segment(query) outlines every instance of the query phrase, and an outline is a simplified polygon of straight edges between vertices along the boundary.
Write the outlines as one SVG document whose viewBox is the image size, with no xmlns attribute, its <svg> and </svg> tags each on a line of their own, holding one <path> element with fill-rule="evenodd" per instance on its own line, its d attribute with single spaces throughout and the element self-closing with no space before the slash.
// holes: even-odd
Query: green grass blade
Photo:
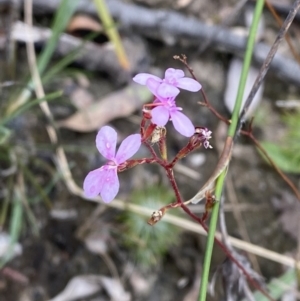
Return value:
<svg viewBox="0 0 300 301">
<path fill-rule="evenodd" d="M 7 128 L 3 126 L 1 126 L 1 120 L 0 122 L 0 145 L 2 145 L 6 143 L 7 142 L 9 137 L 10 137 L 11 131 Z"/>
<path fill-rule="evenodd" d="M 77 56 L 80 55 L 80 51 L 82 50 L 86 43 L 94 38 L 99 34 L 97 33 L 92 33 L 85 39 L 79 47 L 70 52 L 70 53 L 60 60 L 54 65 L 48 69 L 42 77 L 43 84 L 44 83 L 45 83 L 52 79 L 53 77 L 59 73 L 76 59 Z"/>
<path fill-rule="evenodd" d="M 45 97 L 36 99 L 24 104 L 15 111 L 6 117 L 3 118 L 0 122 L 0 128 L 4 126 L 6 123 L 19 115 L 23 113 L 30 108 L 44 101 L 48 101 L 53 100 L 61 96 L 62 96 L 63 92 L 61 91 L 56 91 L 58 92 L 54 92 L 47 95 Z"/>
<path fill-rule="evenodd" d="M 74 13 L 77 6 L 79 0 L 62 0 L 58 8 L 53 22 L 52 29 L 52 34 L 45 47 L 38 59 L 38 69 L 41 75 L 43 74 L 53 54 L 61 34 L 65 29 Z"/>
<path fill-rule="evenodd" d="M 8 189 L 7 187 L 8 192 L 7 195 L 2 203 L 0 217 L 0 229 L 1 231 L 6 221 L 8 209 L 11 197 L 12 185 L 12 177 L 9 177 L 8 181 Z"/>
<path fill-rule="evenodd" d="M 57 172 L 50 181 L 43 189 L 44 194 L 48 195 L 53 188 L 54 188 L 56 183 L 58 183 L 59 180 L 62 179 L 62 174 L 58 172 Z M 42 195 L 37 195 L 37 196 L 30 200 L 29 199 L 30 204 L 34 204 L 40 202 L 42 198 Z M 50 207 L 49 207 L 48 203 L 47 205 L 49 208 L 52 208 L 52 204 L 50 202 Z"/>
<path fill-rule="evenodd" d="M 18 189 L 16 189 L 16 193 L 14 199 L 11 217 L 10 222 L 10 232 L 9 230 L 10 238 L 10 242 L 8 250 L 6 254 L 2 260 L 0 262 L 0 268 L 1 268 L 12 258 L 13 250 L 14 247 L 16 243 L 19 239 L 21 232 L 21 228 L 23 220 L 23 207 L 21 203 L 21 198 L 20 193 Z"/>
<path fill-rule="evenodd" d="M 114 22 L 106 5 L 105 0 L 94 0 L 94 1 L 99 17 L 101 20 L 108 36 L 110 40 L 114 45 L 116 53 L 117 56 L 120 64 L 124 69 L 129 70 L 130 67 L 128 59 L 126 54 L 119 34 L 114 23 Z"/>
<path fill-rule="evenodd" d="M 39 184 L 35 178 L 34 174 L 26 167 L 22 165 L 22 170 L 26 179 L 31 183 L 39 195 L 39 198 L 43 200 L 47 208 L 50 209 L 52 208 L 52 205 L 50 200 L 47 194 L 44 190 L 42 186 Z"/>
<path fill-rule="evenodd" d="M 257 0 L 255 8 L 254 15 L 251 26 L 249 36 L 247 42 L 247 46 L 243 64 L 242 74 L 240 79 L 239 86 L 231 123 L 228 132 L 228 136 L 233 137 L 235 134 L 240 110 L 245 87 L 247 78 L 252 56 L 255 43 L 255 38 L 260 18 L 263 8 L 264 4 L 264 0 Z M 210 223 L 207 241 L 203 267 L 199 295 L 199 301 L 205 301 L 206 299 L 208 283 L 209 273 L 211 261 L 214 242 L 216 228 L 218 219 L 219 211 L 219 202 L 216 202 L 213 208 Z M 219 177 L 216 183 L 216 187 L 215 196 L 217 200 L 221 199 L 222 192 L 226 175 L 226 169 Z"/>
</svg>

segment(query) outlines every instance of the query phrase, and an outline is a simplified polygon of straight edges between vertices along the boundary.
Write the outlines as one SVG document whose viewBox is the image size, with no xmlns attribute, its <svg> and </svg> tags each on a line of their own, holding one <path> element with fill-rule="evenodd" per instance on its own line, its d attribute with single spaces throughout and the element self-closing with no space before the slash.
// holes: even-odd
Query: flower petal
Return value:
<svg viewBox="0 0 300 301">
<path fill-rule="evenodd" d="M 152 123 L 157 125 L 160 126 L 164 126 L 168 122 L 170 115 L 169 110 L 167 109 L 163 106 L 158 106 L 151 110 L 152 119 L 151 120 Z"/>
<path fill-rule="evenodd" d="M 97 196 L 100 192 L 102 188 L 103 184 L 103 179 L 104 172 L 103 167 L 100 168 L 89 172 L 84 181 L 83 186 L 84 192 L 86 196 L 90 198 L 93 197 Z"/>
<path fill-rule="evenodd" d="M 146 85 L 147 80 L 150 79 L 150 78 L 155 80 L 159 82 L 163 82 L 161 81 L 163 80 L 158 77 L 157 76 L 146 73 L 139 73 L 141 74 L 137 74 L 133 79 L 133 81 L 134 81 L 139 84 L 144 85 Z"/>
<path fill-rule="evenodd" d="M 178 79 L 184 77 L 184 73 L 183 70 L 179 69 L 169 68 L 165 71 L 165 79 L 174 78 Z"/>
<path fill-rule="evenodd" d="M 113 200 L 116 196 L 119 190 L 119 181 L 117 173 L 117 168 L 112 168 L 105 170 L 104 180 L 103 181 L 103 185 L 100 193 L 101 195 L 102 200 L 106 203 L 107 203 Z"/>
<path fill-rule="evenodd" d="M 175 97 L 179 94 L 180 90 L 176 87 L 170 84 L 164 83 L 163 83 L 159 85 L 156 92 L 158 97 L 165 99 L 168 98 Z"/>
<path fill-rule="evenodd" d="M 131 157 L 137 152 L 140 147 L 141 143 L 141 135 L 139 134 L 133 134 L 124 139 L 120 146 L 118 150 L 115 158 L 118 164 L 125 162 L 125 161 Z"/>
<path fill-rule="evenodd" d="M 184 136 L 189 137 L 190 137 L 195 133 L 195 129 L 194 126 L 191 121 L 187 116 L 180 112 L 178 111 L 174 111 L 176 112 L 171 112 L 171 119 L 173 123 L 174 128 L 181 134 Z"/>
<path fill-rule="evenodd" d="M 160 84 L 160 82 L 152 78 L 149 78 L 146 83 L 146 85 L 151 92 L 152 93 L 157 97 L 158 97 L 157 92 L 157 90 Z"/>
<path fill-rule="evenodd" d="M 201 85 L 200 83 L 195 80 L 194 79 L 185 77 L 186 78 L 181 78 L 177 80 L 177 87 L 179 88 L 193 92 L 196 92 L 200 90 L 202 86 Z"/>
<path fill-rule="evenodd" d="M 117 132 L 112 128 L 108 126 L 103 126 L 99 131 L 96 137 L 96 145 L 99 152 L 106 158 L 110 160 L 114 159 L 115 155 L 117 139 Z"/>
</svg>

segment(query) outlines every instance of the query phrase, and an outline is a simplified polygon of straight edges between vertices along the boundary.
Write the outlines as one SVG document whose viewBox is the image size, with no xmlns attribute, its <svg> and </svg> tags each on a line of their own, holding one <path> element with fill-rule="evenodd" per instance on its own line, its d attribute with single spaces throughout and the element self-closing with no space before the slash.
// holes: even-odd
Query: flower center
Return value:
<svg viewBox="0 0 300 301">
<path fill-rule="evenodd" d="M 167 79 L 163 79 L 163 83 L 164 82 L 168 84 L 172 85 L 176 87 L 177 85 L 177 81 L 175 77 L 168 77 Z"/>
<path fill-rule="evenodd" d="M 105 165 L 107 168 L 108 169 L 116 168 L 118 165 L 116 161 L 114 160 L 109 160 Z"/>
<path fill-rule="evenodd" d="M 156 99 L 154 102 L 156 106 L 163 106 L 170 112 L 181 111 L 182 109 L 181 107 L 177 107 L 176 105 L 175 98 L 173 97 L 167 97 L 169 98 L 160 99 Z"/>
<path fill-rule="evenodd" d="M 166 104 L 168 108 L 169 109 L 171 109 L 177 106 L 176 105 L 174 98 L 167 98 L 166 100 Z"/>
</svg>

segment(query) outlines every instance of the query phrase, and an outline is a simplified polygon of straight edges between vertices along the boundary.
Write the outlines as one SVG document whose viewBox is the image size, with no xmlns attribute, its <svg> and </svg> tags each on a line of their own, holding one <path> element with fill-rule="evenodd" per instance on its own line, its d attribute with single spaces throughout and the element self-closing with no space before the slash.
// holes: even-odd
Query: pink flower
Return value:
<svg viewBox="0 0 300 301">
<path fill-rule="evenodd" d="M 116 153 L 117 134 L 115 130 L 108 126 L 104 126 L 99 131 L 96 138 L 96 146 L 98 150 L 105 158 L 109 160 L 105 165 L 88 173 L 83 184 L 84 191 L 87 197 L 94 197 L 100 194 L 104 202 L 108 203 L 114 199 L 119 190 L 119 181 L 117 171 L 118 166 L 134 155 L 138 150 L 141 144 L 141 134 L 133 134 L 124 139 Z"/>
<path fill-rule="evenodd" d="M 191 78 L 184 77 L 184 73 L 181 69 L 168 68 L 165 72 L 165 79 L 160 79 L 159 77 L 146 73 L 141 73 L 136 75 L 133 79 L 136 82 L 142 85 L 145 85 L 150 89 L 148 80 L 151 79 L 155 81 L 159 84 L 156 92 L 159 96 L 163 98 L 176 97 L 179 93 L 179 88 L 193 92 L 197 92 L 201 89 L 201 85 L 195 80 Z"/>
<path fill-rule="evenodd" d="M 200 131 L 199 132 L 202 136 L 201 138 L 203 142 L 203 146 L 207 149 L 208 148 L 213 148 L 210 144 L 208 140 L 212 138 L 211 137 L 212 131 L 210 131 L 206 128 L 202 128 L 198 130 Z"/>
<path fill-rule="evenodd" d="M 171 97 L 163 98 L 159 96 L 156 92 L 157 88 L 160 84 L 156 81 L 151 78 L 147 80 L 148 84 L 148 87 L 153 94 L 157 97 L 154 102 L 156 107 L 150 111 L 152 116 L 151 122 L 159 126 L 165 126 L 170 118 L 175 129 L 182 135 L 187 137 L 191 137 L 194 133 L 195 129 L 191 121 L 187 116 L 180 112 L 182 108 L 176 106 L 175 97 Z"/>
</svg>

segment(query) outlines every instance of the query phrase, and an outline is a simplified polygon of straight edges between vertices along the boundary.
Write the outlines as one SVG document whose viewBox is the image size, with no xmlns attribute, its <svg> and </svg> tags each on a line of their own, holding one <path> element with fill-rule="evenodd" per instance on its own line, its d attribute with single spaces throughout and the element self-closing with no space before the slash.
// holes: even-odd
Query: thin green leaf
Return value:
<svg viewBox="0 0 300 301">
<path fill-rule="evenodd" d="M 12 113 L 9 115 L 3 118 L 0 122 L 0 128 L 8 122 L 17 116 L 23 113 L 30 108 L 44 101 L 48 101 L 53 100 L 61 96 L 62 96 L 63 92 L 62 91 L 58 91 L 47 95 L 45 97 L 36 99 L 24 104 Z"/>
<path fill-rule="evenodd" d="M 255 43 L 255 38 L 260 18 L 264 5 L 264 0 L 257 0 L 255 5 L 254 14 L 247 42 L 246 52 L 244 58 L 242 72 L 239 84 L 238 91 L 235 104 L 230 126 L 228 130 L 228 137 L 234 137 L 238 123 L 239 114 L 241 106 L 249 70 L 254 47 Z M 200 287 L 199 294 L 199 301 L 206 301 L 208 283 L 209 273 L 211 261 L 214 242 L 216 228 L 219 214 L 219 202 L 216 202 L 214 206 L 212 211 L 206 246 L 205 254 Z M 216 182 L 216 186 L 215 195 L 217 200 L 221 199 L 224 183 L 226 175 L 226 170 L 224 170 L 218 178 Z"/>
<path fill-rule="evenodd" d="M 79 0 L 62 0 L 56 12 L 53 23 L 52 28 L 52 34 L 45 47 L 42 52 L 38 58 L 37 63 L 37 67 L 40 74 L 42 76 L 48 65 L 56 47 L 60 36 L 65 29 L 74 13 Z M 14 102 L 8 108 L 6 113 L 10 115 L 13 112 L 29 100 L 34 89 L 34 85 L 32 80 L 30 80 L 27 85 L 26 89 L 23 89 L 18 96 L 14 98 Z"/>
<path fill-rule="evenodd" d="M 6 143 L 10 136 L 11 132 L 9 129 L 3 126 L 1 126 L 1 120 L 0 122 L 0 145 L 2 145 Z"/>
<path fill-rule="evenodd" d="M 54 187 L 57 182 L 61 179 L 62 179 L 62 174 L 58 172 L 53 176 L 53 177 L 46 187 L 43 188 L 43 190 L 44 194 L 48 195 Z M 34 204 L 40 202 L 43 196 L 41 194 L 29 200 L 30 205 L 31 204 Z M 50 202 L 50 207 L 51 209 L 52 205 Z"/>
<path fill-rule="evenodd" d="M 92 33 L 87 36 L 77 48 L 73 50 L 51 67 L 45 73 L 42 77 L 43 84 L 47 82 L 52 78 L 63 70 L 76 59 L 77 56 L 80 55 L 80 52 L 84 47 L 87 42 L 93 40 L 99 33 L 95 32 L 97 33 Z"/>
<path fill-rule="evenodd" d="M 39 199 L 43 200 L 48 209 L 52 207 L 52 206 L 51 202 L 47 194 L 44 190 L 42 186 L 38 183 L 34 175 L 26 166 L 22 165 L 21 166 L 22 170 L 27 180 L 33 185 L 37 192 L 39 196 Z"/>
<path fill-rule="evenodd" d="M 0 217 L 0 229 L 2 229 L 5 223 L 7 216 L 8 209 L 11 197 L 12 187 L 12 177 L 9 177 L 7 187 L 8 192 L 3 202 L 2 203 Z"/>
<path fill-rule="evenodd" d="M 19 239 L 21 232 L 21 227 L 23 220 L 23 207 L 21 203 L 19 192 L 18 193 L 16 189 L 16 193 L 13 204 L 12 215 L 10 221 L 11 221 L 9 235 L 10 233 L 10 242 L 8 250 L 6 254 L 2 260 L 0 262 L 0 268 L 2 268 L 12 257 L 13 252 L 12 251 L 16 243 Z"/>
<path fill-rule="evenodd" d="M 45 47 L 38 59 L 38 69 L 41 75 L 43 74 L 50 60 L 57 45 L 59 38 L 61 34 L 65 29 L 74 13 L 77 6 L 79 0 L 62 0 L 58 8 L 53 22 L 52 29 L 52 34 Z"/>
</svg>

